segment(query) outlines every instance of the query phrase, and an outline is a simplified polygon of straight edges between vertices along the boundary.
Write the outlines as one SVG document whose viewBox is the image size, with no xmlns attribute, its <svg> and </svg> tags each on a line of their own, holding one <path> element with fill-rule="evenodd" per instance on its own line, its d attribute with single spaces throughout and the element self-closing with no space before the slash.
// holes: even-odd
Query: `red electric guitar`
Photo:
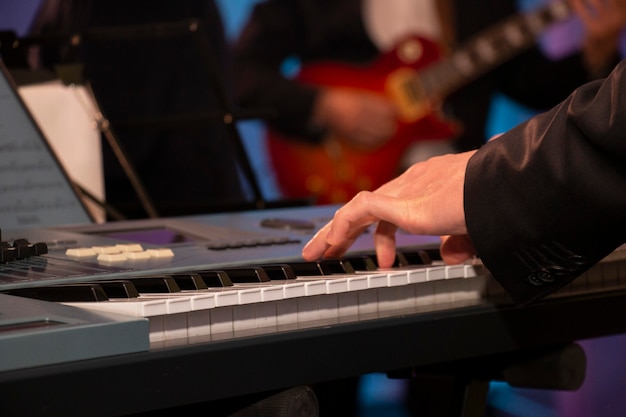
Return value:
<svg viewBox="0 0 626 417">
<path fill-rule="evenodd" d="M 308 145 L 269 129 L 267 141 L 269 154 L 281 191 L 288 198 L 305 198 L 314 197 L 317 204 L 345 202 L 359 191 L 374 189 L 393 178 L 399 173 L 399 163 L 408 147 L 416 141 L 453 138 L 458 128 L 453 123 L 442 118 L 436 104 L 459 88 L 531 46 L 546 27 L 569 16 L 571 11 L 566 1 L 556 1 L 543 8 L 513 16 L 473 38 L 461 48 L 444 57 L 435 43 L 420 37 L 411 37 L 402 42 L 393 50 L 366 67 L 359 67 L 333 62 L 319 63 L 302 68 L 297 78 L 299 82 L 314 85 L 358 89 L 386 96 L 394 102 L 399 111 L 398 128 L 395 135 L 381 147 L 374 150 L 357 149 L 348 145 L 340 138 L 330 136 L 320 145 Z"/>
</svg>

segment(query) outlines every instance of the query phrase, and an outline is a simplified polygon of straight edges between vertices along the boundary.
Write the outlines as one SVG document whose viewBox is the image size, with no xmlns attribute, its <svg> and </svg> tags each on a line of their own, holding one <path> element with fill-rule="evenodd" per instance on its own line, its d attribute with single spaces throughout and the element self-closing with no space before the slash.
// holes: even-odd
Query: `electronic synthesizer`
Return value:
<svg viewBox="0 0 626 417">
<path fill-rule="evenodd" d="M 147 350 L 150 342 L 169 340 L 188 336 L 187 322 L 192 311 L 212 309 L 215 321 L 218 314 L 240 302 L 242 291 L 240 285 L 236 290 L 205 291 L 194 298 L 168 295 L 168 301 L 151 294 L 153 299 L 122 303 L 84 302 L 78 291 L 89 291 L 88 283 L 185 272 L 300 260 L 300 252 L 303 245 L 333 214 L 334 206 L 296 209 L 219 214 L 181 218 L 168 218 L 30 230 L 2 231 L 0 275 L 1 308 L 0 325 L 0 371 L 87 358 Z M 406 247 L 434 247 L 436 238 L 402 235 L 399 239 L 400 245 Z M 303 286 L 291 284 L 292 298 L 321 289 L 320 281 Z M 355 246 L 355 252 L 372 252 L 368 235 Z M 206 326 L 215 336 L 221 329 L 234 330 L 232 323 L 218 325 Z M 175 317 L 183 320 L 182 329 L 172 330 Z M 252 286 L 248 284 L 247 295 L 254 296 Z M 170 326 L 165 330 L 154 330 L 163 326 L 165 321 Z M 300 301 L 300 321 L 304 320 Z M 271 290 L 275 293 L 284 289 L 279 287 Z M 271 294 L 266 287 L 263 294 Z M 47 302 L 41 300 L 70 302 Z"/>
<path fill-rule="evenodd" d="M 522 308 L 513 304 L 479 261 L 461 265 L 445 265 L 437 258 L 439 238 L 397 232 L 398 262 L 392 269 L 378 269 L 373 256 L 372 230 L 364 232 L 343 259 L 314 263 L 304 262 L 300 255 L 303 246 L 333 215 L 337 206 L 312 206 L 168 218 L 2 231 L 0 278 L 0 398 L 7 415 L 121 415 L 364 374 L 467 360 L 484 367 L 494 363 L 493 356 L 563 345 L 576 340 L 626 332 L 626 324 L 611 317 L 623 317 L 626 306 L 626 259 L 620 249 L 562 290 L 544 300 Z M 116 399 L 93 406 L 93 392 L 101 392 Z M 26 393 L 37 400 L 20 401 Z"/>
</svg>

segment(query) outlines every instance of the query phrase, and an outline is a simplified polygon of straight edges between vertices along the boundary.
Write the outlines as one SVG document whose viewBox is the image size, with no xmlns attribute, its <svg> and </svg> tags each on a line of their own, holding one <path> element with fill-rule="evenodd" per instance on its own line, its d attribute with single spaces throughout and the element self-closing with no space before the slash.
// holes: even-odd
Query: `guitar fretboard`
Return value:
<svg viewBox="0 0 626 417">
<path fill-rule="evenodd" d="M 446 59 L 433 64 L 420 71 L 419 76 L 406 78 L 403 84 L 403 89 L 411 101 L 421 101 L 425 97 L 434 97 L 443 98 L 479 76 L 484 74 L 532 46 L 536 41 L 539 35 L 549 26 L 570 16 L 572 11 L 566 1 L 557 1 L 539 9 L 514 16 L 486 30 L 467 42 L 460 48 L 455 51 Z"/>
</svg>

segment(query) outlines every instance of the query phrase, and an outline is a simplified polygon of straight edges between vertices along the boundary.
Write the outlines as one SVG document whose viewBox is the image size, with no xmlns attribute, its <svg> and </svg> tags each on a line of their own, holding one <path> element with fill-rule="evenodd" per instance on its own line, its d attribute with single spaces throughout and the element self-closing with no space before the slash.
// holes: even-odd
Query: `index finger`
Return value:
<svg viewBox="0 0 626 417">
<path fill-rule="evenodd" d="M 361 192 L 337 211 L 332 221 L 323 227 L 305 246 L 302 253 L 305 259 L 318 259 L 322 257 L 335 257 L 344 255 L 357 238 L 361 235 L 366 228 L 375 223 L 382 220 L 395 225 L 398 218 L 401 218 L 405 206 L 395 198 L 371 192 Z M 382 232 L 387 234 L 393 229 L 387 226 L 376 231 L 377 235 Z"/>
</svg>

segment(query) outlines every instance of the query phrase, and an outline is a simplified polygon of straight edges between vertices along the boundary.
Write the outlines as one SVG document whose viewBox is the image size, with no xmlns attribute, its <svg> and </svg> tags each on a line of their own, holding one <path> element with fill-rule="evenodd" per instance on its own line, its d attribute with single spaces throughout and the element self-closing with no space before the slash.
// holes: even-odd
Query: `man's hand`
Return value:
<svg viewBox="0 0 626 417">
<path fill-rule="evenodd" d="M 602 68 L 608 64 L 615 55 L 619 53 L 619 42 L 623 31 L 626 26 L 626 0 L 570 0 L 570 4 L 583 23 L 585 30 L 585 40 L 583 46 L 583 52 L 587 63 L 592 71 Z"/>
<path fill-rule="evenodd" d="M 475 151 L 465 153 L 440 156 L 413 165 L 403 174 L 372 192 L 361 192 L 337 211 L 333 219 L 320 230 L 308 243 L 304 248 L 302 254 L 305 259 L 310 260 L 343 256 L 358 237 L 371 225 L 377 223 L 374 240 L 379 266 L 388 267 L 392 265 L 396 255 L 395 234 L 398 228 L 414 234 L 452 237 L 443 239 L 442 254 L 446 256 L 444 260 L 459 263 L 473 255 L 473 248 L 468 238 L 464 213 L 463 198 L 465 171 L 469 160 Z"/>
<path fill-rule="evenodd" d="M 372 93 L 339 88 L 323 90 L 319 96 L 314 111 L 313 123 L 323 126 L 329 129 L 331 133 L 337 136 L 353 146 L 365 149 L 374 149 L 382 145 L 394 135 L 397 128 L 395 108 L 392 103 L 383 97 Z"/>
</svg>

